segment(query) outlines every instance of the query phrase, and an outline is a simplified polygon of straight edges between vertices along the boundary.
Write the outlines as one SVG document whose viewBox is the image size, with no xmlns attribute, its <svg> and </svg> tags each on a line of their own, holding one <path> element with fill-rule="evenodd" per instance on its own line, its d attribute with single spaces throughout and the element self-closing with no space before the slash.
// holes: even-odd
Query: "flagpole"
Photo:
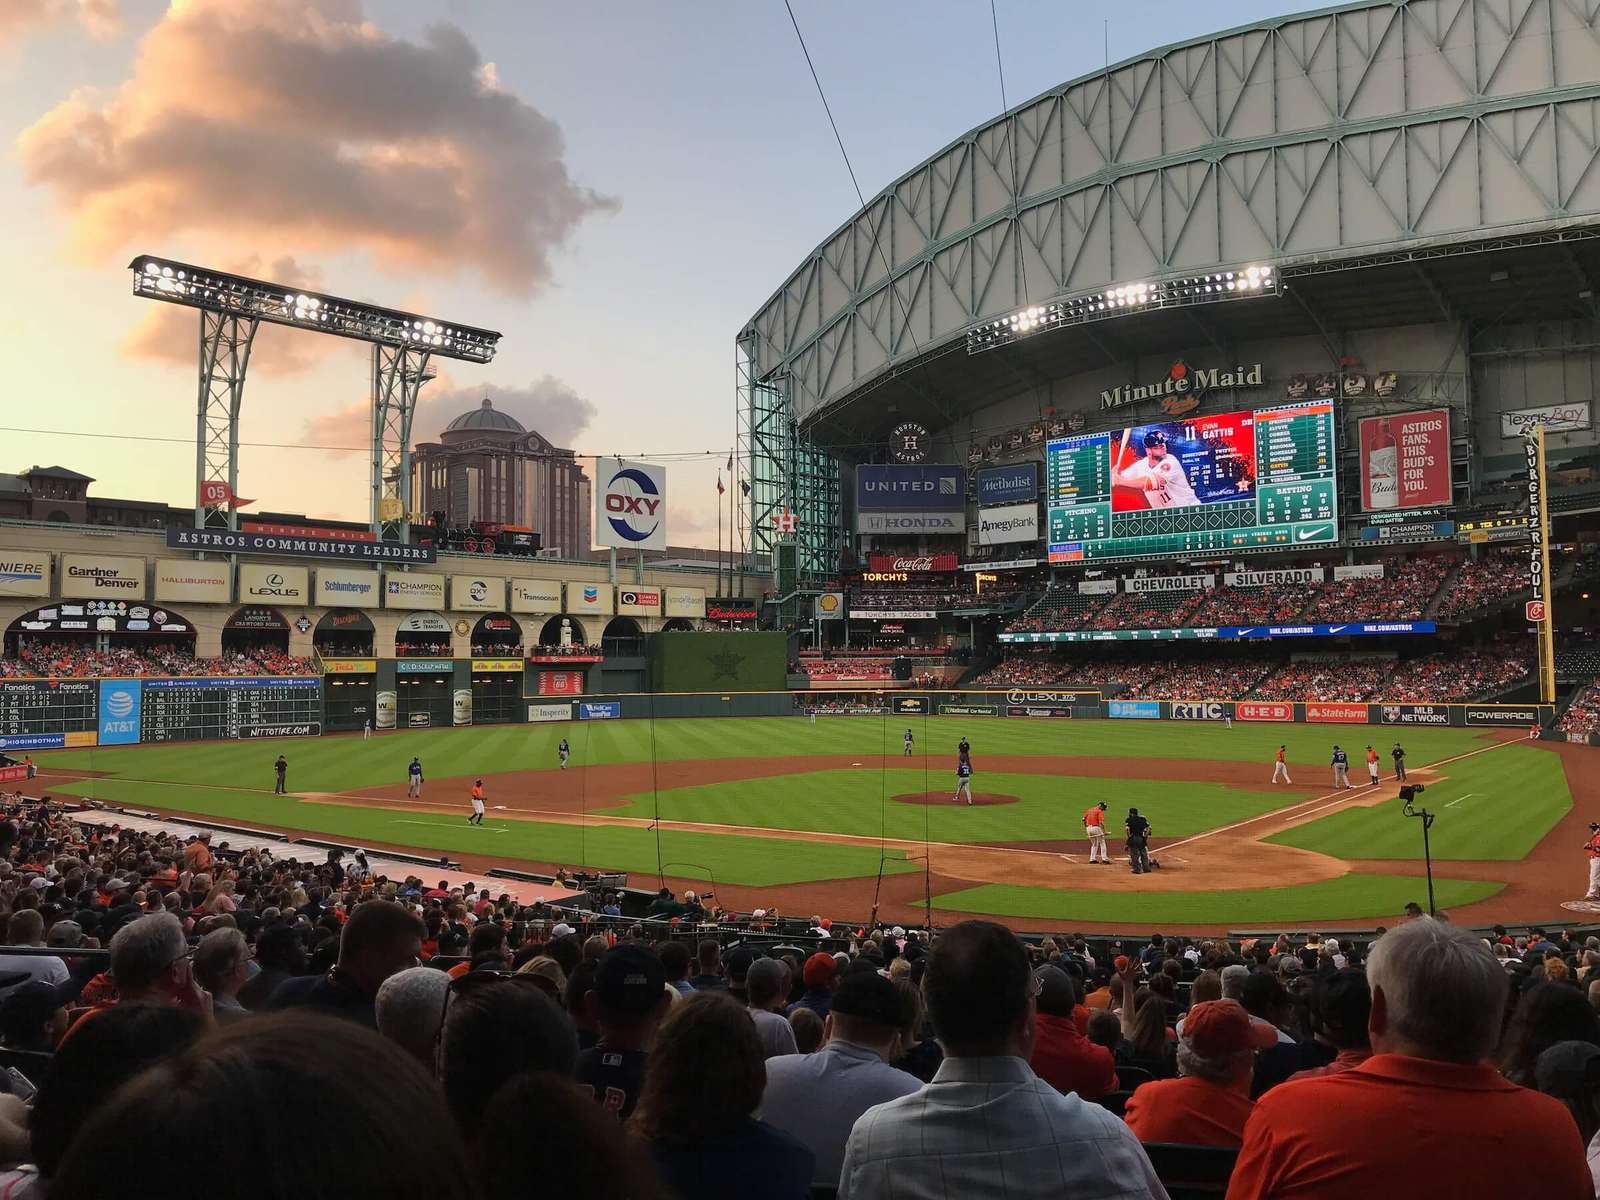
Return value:
<svg viewBox="0 0 1600 1200">
<path fill-rule="evenodd" d="M 718 492 L 717 511 L 718 515 L 717 568 L 717 586 L 721 588 L 722 584 L 722 519 L 721 490 L 722 484 L 720 472 L 717 479 Z"/>
</svg>

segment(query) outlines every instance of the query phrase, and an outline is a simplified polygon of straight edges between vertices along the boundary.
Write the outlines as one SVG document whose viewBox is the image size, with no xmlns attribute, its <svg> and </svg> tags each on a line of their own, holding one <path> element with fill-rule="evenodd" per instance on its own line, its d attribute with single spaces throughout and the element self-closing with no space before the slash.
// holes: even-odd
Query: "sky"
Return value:
<svg viewBox="0 0 1600 1200">
<path fill-rule="evenodd" d="M 712 546 L 717 540 L 716 476 L 736 442 L 734 335 L 796 266 L 860 207 L 782 0 L 616 0 L 602 5 L 513 0 L 0 0 L 0 247 L 13 284 L 0 294 L 0 472 L 58 463 L 95 476 L 94 495 L 193 503 L 197 313 L 132 297 L 128 262 L 148 252 L 502 331 L 499 355 L 488 366 L 441 361 L 418 406 L 419 441 L 485 396 L 561 446 L 667 463 L 671 542 Z M 793 0 L 793 9 L 866 197 L 1003 109 L 990 4 L 962 0 Z M 266 509 L 364 521 L 368 510 L 369 346 L 265 325 L 256 340 L 241 416 L 240 492 Z M 1006 99 L 1016 103 L 1122 57 L 1308 6 L 1263 0 L 995 0 Z"/>
</svg>

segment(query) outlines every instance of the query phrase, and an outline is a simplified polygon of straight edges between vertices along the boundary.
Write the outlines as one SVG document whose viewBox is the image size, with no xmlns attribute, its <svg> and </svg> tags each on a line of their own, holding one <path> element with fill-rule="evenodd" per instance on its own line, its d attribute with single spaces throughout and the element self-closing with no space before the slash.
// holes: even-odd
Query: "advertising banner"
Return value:
<svg viewBox="0 0 1600 1200">
<path fill-rule="evenodd" d="M 337 529 L 329 527 L 274 523 L 246 520 L 240 523 L 240 528 L 246 532 L 295 537 L 372 542 L 377 540 L 376 534 L 368 529 Z"/>
<path fill-rule="evenodd" d="M 562 586 L 560 581 L 514 578 L 510 580 L 510 611 L 515 613 L 556 614 L 561 612 L 563 607 Z"/>
<path fill-rule="evenodd" d="M 0 767 L 0 783 L 8 784 L 13 783 L 23 783 L 28 777 L 29 768 L 26 764 L 21 765 Z"/>
<path fill-rule="evenodd" d="M 989 573 L 1031 569 L 1045 561 L 1037 558 L 1008 558 L 996 560 L 978 560 L 962 564 L 961 570 L 965 572 L 980 572 Z"/>
<path fill-rule="evenodd" d="M 1039 718 L 1049 718 L 1070 719 L 1073 715 L 1072 709 L 1068 707 L 1045 705 L 1008 705 L 1006 709 L 1006 717 Z"/>
<path fill-rule="evenodd" d="M 1303 625 L 1275 626 L 1180 627 L 1174 628 L 1067 631 L 1030 633 L 999 633 L 997 640 L 1004 643 L 1034 643 L 1038 644 L 1125 641 L 1215 641 L 1296 637 L 1333 637 L 1378 636 L 1400 634 L 1430 634 L 1436 632 L 1436 621 L 1361 622 L 1344 624 L 1315 623 Z"/>
<path fill-rule="evenodd" d="M 1285 702 L 1238 701 L 1235 705 L 1235 719 L 1247 721 L 1288 722 L 1293 721 L 1293 704 Z"/>
<path fill-rule="evenodd" d="M 1450 417 L 1448 408 L 1363 418 L 1359 424 L 1362 507 L 1366 512 L 1451 504 Z"/>
<path fill-rule="evenodd" d="M 1129 700 L 1113 700 L 1108 702 L 1108 717 L 1115 719 L 1134 719 L 1157 720 L 1161 718 L 1161 704 L 1157 701 Z"/>
<path fill-rule="evenodd" d="M 1215 575 L 1207 574 L 1150 577 L 1138 576 L 1129 577 L 1123 580 L 1125 593 L 1140 594 L 1191 591 L 1214 588 L 1216 580 Z"/>
<path fill-rule="evenodd" d="M 1534 705 L 1499 705 L 1495 706 L 1465 705 L 1464 709 L 1465 725 L 1479 727 L 1513 727 L 1524 728 L 1540 723 L 1540 710 Z"/>
<path fill-rule="evenodd" d="M 965 716 L 981 716 L 992 717 L 998 715 L 999 709 L 997 705 L 974 704 L 939 704 L 939 711 L 940 715 Z"/>
<path fill-rule="evenodd" d="M 395 661 L 396 674 L 452 674 L 454 667 L 454 660 L 447 658 L 403 658 Z"/>
<path fill-rule="evenodd" d="M 930 704 L 928 698 L 924 696 L 897 696 L 892 699 L 891 712 L 898 714 L 920 714 L 925 715 L 930 712 Z"/>
<path fill-rule="evenodd" d="M 849 613 L 850 619 L 885 620 L 928 620 L 937 618 L 937 612 L 930 610 L 870 610 L 852 609 Z"/>
<path fill-rule="evenodd" d="M 451 629 L 449 621 L 438 613 L 428 612 L 418 612 L 407 615 L 396 626 L 398 633 L 423 633 L 439 635 L 450 635 Z"/>
<path fill-rule="evenodd" d="M 844 592 L 825 592 L 815 596 L 815 615 L 818 620 L 836 620 L 845 616 L 844 597 Z"/>
<path fill-rule="evenodd" d="M 132 745 L 139 743 L 142 717 L 142 681 L 135 679 L 104 679 L 99 683 L 99 710 L 98 741 L 101 746 Z"/>
<path fill-rule="evenodd" d="M 1447 726 L 1451 723 L 1450 708 L 1447 704 L 1382 704 L 1379 709 L 1380 723 L 1388 725 L 1424 725 Z"/>
<path fill-rule="evenodd" d="M 965 507 L 964 470 L 961 466 L 935 464 L 885 465 L 862 464 L 857 467 L 857 512 L 915 513 L 961 512 Z"/>
<path fill-rule="evenodd" d="M 1039 478 L 1039 463 L 1027 462 L 1007 467 L 981 469 L 976 474 L 977 503 L 981 506 L 1008 504 L 1035 500 L 1038 494 Z"/>
<path fill-rule="evenodd" d="M 444 609 L 446 602 L 445 576 L 435 574 L 386 574 L 384 578 L 384 607 L 392 609 L 424 609 L 435 610 Z"/>
<path fill-rule="evenodd" d="M 381 576 L 373 569 L 359 569 L 318 568 L 316 573 L 315 602 L 318 606 L 333 607 L 376 608 L 380 601 Z"/>
<path fill-rule="evenodd" d="M 1223 579 L 1224 585 L 1250 588 L 1259 588 L 1324 582 L 1326 569 L 1319 567 L 1301 568 L 1232 572 L 1224 572 Z"/>
<path fill-rule="evenodd" d="M 1078 593 L 1084 595 L 1108 595 L 1115 594 L 1117 587 L 1117 580 L 1113 578 L 1105 579 L 1083 580 L 1077 586 Z"/>
<path fill-rule="evenodd" d="M 0 596 L 47 596 L 50 589 L 50 555 L 46 552 L 0 548 Z"/>
<path fill-rule="evenodd" d="M 73 555 L 65 554 L 60 556 L 59 592 L 63 597 L 126 600 L 140 600 L 146 597 L 145 572 L 145 559 L 137 557 Z"/>
<path fill-rule="evenodd" d="M 959 534 L 965 531 L 965 517 L 961 512 L 935 513 L 860 511 L 857 517 L 857 533 L 877 535 Z"/>
<path fill-rule="evenodd" d="M 432 563 L 436 560 L 435 547 L 403 543 L 352 540 L 342 537 L 316 537 L 255 532 L 169 527 L 166 531 L 166 545 L 170 549 L 359 561 L 378 563 Z"/>
<path fill-rule="evenodd" d="M 527 707 L 527 721 L 532 722 L 546 722 L 569 721 L 573 719 L 571 703 L 530 703 Z"/>
<path fill-rule="evenodd" d="M 581 695 L 584 691 L 585 673 L 581 671 L 539 671 L 537 677 L 536 694 L 543 696 Z"/>
<path fill-rule="evenodd" d="M 1524 436 L 1533 428 L 1543 425 L 1547 432 L 1557 432 L 1589 429 L 1592 425 L 1591 406 L 1588 401 L 1543 406 L 1505 412 L 1500 415 L 1501 436 L 1507 439 Z"/>
<path fill-rule="evenodd" d="M 667 587 L 665 591 L 665 602 L 664 615 L 669 618 L 677 617 L 688 618 L 706 618 L 706 594 L 704 589 L 688 587 Z"/>
<path fill-rule="evenodd" d="M 231 600 L 231 574 L 229 562 L 224 558 L 204 561 L 158 559 L 155 564 L 155 596 L 157 601 L 168 603 L 175 602 L 226 603 Z"/>
<path fill-rule="evenodd" d="M 340 675 L 351 674 L 374 674 L 376 670 L 376 660 L 371 658 L 341 658 L 337 659 L 323 658 L 322 663 L 324 673 Z"/>
<path fill-rule="evenodd" d="M 665 549 L 667 545 L 665 497 L 665 467 L 657 465 L 614 458 L 596 458 L 594 538 L 596 545 L 628 549 Z"/>
<path fill-rule="evenodd" d="M 910 574 L 943 573 L 956 571 L 959 566 L 959 556 L 953 552 L 931 555 L 870 555 L 866 571 L 876 574 L 887 573 Z"/>
<path fill-rule="evenodd" d="M 456 611 L 496 612 L 505 610 L 506 583 L 504 579 L 477 575 L 453 575 L 449 577 L 450 607 Z"/>
<path fill-rule="evenodd" d="M 1364 724 L 1368 722 L 1369 708 L 1365 703 L 1345 702 L 1306 702 L 1305 707 L 1305 717 L 1308 722 L 1346 724 Z"/>
<path fill-rule="evenodd" d="M 234 611 L 228 618 L 224 628 L 231 630 L 287 630 L 288 625 L 281 613 L 277 609 L 267 606 L 245 606 Z"/>
<path fill-rule="evenodd" d="M 1234 714 L 1234 702 L 1212 701 L 1174 701 L 1170 703 L 1169 718 L 1175 720 L 1208 721 L 1219 721 L 1231 718 Z"/>
<path fill-rule="evenodd" d="M 310 603 L 309 568 L 243 563 L 238 566 L 239 598 L 242 603 L 252 602 L 294 606 L 302 606 Z"/>
<path fill-rule="evenodd" d="M 714 597 L 707 601 L 706 617 L 711 620 L 722 621 L 754 621 L 758 615 L 758 604 L 754 599 Z M 823 597 L 817 597 L 818 616 L 836 616 L 841 615 L 838 611 L 828 614 L 821 612 Z M 842 593 L 827 593 L 823 595 L 838 598 L 840 602 L 837 607 L 842 608 Z"/>
<path fill-rule="evenodd" d="M 321 722 L 302 722 L 286 724 L 239 726 L 238 739 L 252 739 L 288 737 L 321 736 Z"/>
<path fill-rule="evenodd" d="M 1380 579 L 1384 577 L 1384 565 L 1380 563 L 1370 564 L 1338 565 L 1333 568 L 1333 577 L 1335 581 L 1344 581 L 1358 579 Z"/>
<path fill-rule="evenodd" d="M 624 615 L 647 616 L 660 616 L 662 604 L 662 593 L 656 589 L 628 588 L 619 588 L 617 595 L 617 612 Z"/>
<path fill-rule="evenodd" d="M 1052 704 L 1070 706 L 1088 703 L 1097 703 L 1099 699 L 1099 692 L 1087 692 L 1081 693 L 1073 691 L 1012 689 L 1007 692 L 1005 697 L 1006 703 L 1013 705 L 1042 704 Z"/>
<path fill-rule="evenodd" d="M 979 545 L 987 546 L 1035 541 L 1041 537 L 1038 507 L 1035 502 L 979 510 L 977 532 Z"/>
<path fill-rule="evenodd" d="M 579 702 L 578 707 L 580 720 L 617 719 L 621 717 L 621 702 Z"/>
<path fill-rule="evenodd" d="M 44 734 L 0 735 L 0 751 L 16 750 L 21 751 L 64 748 L 66 741 L 66 735 L 61 733 Z"/>
<path fill-rule="evenodd" d="M 613 610 L 614 587 L 611 583 L 593 584 L 572 582 L 567 585 L 567 611 L 572 613 L 611 614 Z"/>
<path fill-rule="evenodd" d="M 488 658 L 476 658 L 471 660 L 471 672 L 476 673 L 512 673 L 522 671 L 525 663 L 518 659 Z"/>
</svg>

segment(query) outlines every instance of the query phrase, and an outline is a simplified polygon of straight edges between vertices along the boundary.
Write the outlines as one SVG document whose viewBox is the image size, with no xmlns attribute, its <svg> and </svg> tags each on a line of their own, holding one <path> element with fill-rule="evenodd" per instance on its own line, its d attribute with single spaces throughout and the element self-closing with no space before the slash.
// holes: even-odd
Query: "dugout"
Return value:
<svg viewBox="0 0 1600 1200">
<path fill-rule="evenodd" d="M 400 658 L 395 661 L 395 708 L 396 728 L 448 727 L 455 723 L 470 724 L 472 720 L 471 691 L 455 687 L 455 662 L 448 658 Z M 455 713 L 459 707 L 464 707 L 464 720 L 457 721 Z M 462 705 L 457 704 L 457 690 L 461 692 Z"/>
</svg>

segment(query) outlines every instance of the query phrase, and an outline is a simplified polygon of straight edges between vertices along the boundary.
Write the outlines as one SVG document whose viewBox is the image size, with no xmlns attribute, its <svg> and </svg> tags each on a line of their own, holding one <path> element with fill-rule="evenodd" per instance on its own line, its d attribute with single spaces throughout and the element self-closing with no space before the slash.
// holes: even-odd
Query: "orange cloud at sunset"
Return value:
<svg viewBox="0 0 1600 1200">
<path fill-rule="evenodd" d="M 102 38 L 114 35 L 121 27 L 118 0 L 3 0 L 0 4 L 0 45 L 33 31 L 55 25 L 73 17 L 93 37 Z"/>
<path fill-rule="evenodd" d="M 77 90 L 21 133 L 16 150 L 26 180 L 53 191 L 67 220 L 73 251 L 87 261 L 181 237 L 284 248 L 296 254 L 362 251 L 385 271 L 475 271 L 503 293 L 527 294 L 550 278 L 550 256 L 588 216 L 616 208 L 616 202 L 574 183 L 566 170 L 560 127 L 501 86 L 471 41 L 455 26 L 432 25 L 417 43 L 391 37 L 364 20 L 359 0 L 183 0 L 142 39 L 130 78 L 114 91 Z"/>
</svg>

